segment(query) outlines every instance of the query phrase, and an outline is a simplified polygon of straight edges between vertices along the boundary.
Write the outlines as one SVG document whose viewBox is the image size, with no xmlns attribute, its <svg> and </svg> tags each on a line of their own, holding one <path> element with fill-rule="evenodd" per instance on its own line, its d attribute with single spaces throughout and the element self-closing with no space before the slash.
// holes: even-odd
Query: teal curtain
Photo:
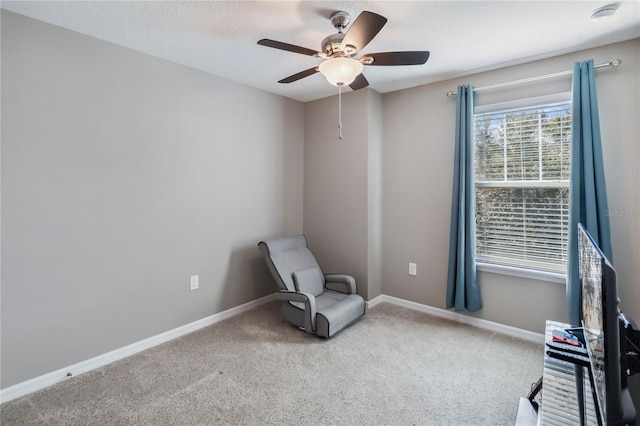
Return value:
<svg viewBox="0 0 640 426">
<path fill-rule="evenodd" d="M 474 179 L 473 128 L 474 93 L 472 85 L 458 86 L 456 119 L 455 150 L 450 237 L 446 307 L 453 308 L 457 311 L 475 311 L 481 309 L 482 305 L 480 290 L 477 282 L 475 256 L 475 202 Z"/>
<path fill-rule="evenodd" d="M 568 244 L 567 293 L 570 323 L 580 326 L 581 310 L 581 285 L 579 275 L 578 242 L 577 224 L 581 222 L 609 260 L 613 263 L 612 256 L 609 221 L 606 214 L 607 204 L 599 118 L 594 76 L 594 68 L 593 59 L 574 65 L 572 88 L 572 128 L 569 227 Z"/>
</svg>

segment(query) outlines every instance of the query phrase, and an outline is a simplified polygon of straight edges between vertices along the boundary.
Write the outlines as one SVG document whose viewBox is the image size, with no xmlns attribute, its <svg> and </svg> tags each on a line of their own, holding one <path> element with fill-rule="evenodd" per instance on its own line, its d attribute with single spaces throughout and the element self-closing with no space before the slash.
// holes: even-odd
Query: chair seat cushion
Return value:
<svg viewBox="0 0 640 426">
<path fill-rule="evenodd" d="M 316 297 L 316 334 L 320 336 L 327 337 L 332 336 L 354 322 L 361 318 L 365 313 L 365 309 L 366 305 L 364 299 L 359 294 L 347 294 L 326 289 L 324 293 Z M 304 310 L 304 303 L 288 302 L 299 309 Z"/>
<path fill-rule="evenodd" d="M 316 298 L 317 307 L 316 324 L 316 334 L 324 337 L 328 337 L 332 336 L 359 319 L 365 314 L 365 309 L 366 305 L 364 300 L 359 294 L 351 294 L 347 295 L 342 293 L 332 291 L 328 291 Z M 318 299 L 325 299 L 334 300 L 334 303 L 328 303 L 322 309 L 318 308 Z M 338 299 L 338 295 L 345 296 Z"/>
</svg>

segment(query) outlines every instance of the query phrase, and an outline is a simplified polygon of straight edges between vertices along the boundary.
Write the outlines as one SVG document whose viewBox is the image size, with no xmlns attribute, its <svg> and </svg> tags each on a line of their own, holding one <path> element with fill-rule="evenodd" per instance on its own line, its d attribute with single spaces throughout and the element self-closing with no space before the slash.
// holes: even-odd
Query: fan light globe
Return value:
<svg viewBox="0 0 640 426">
<path fill-rule="evenodd" d="M 343 85 L 350 85 L 363 70 L 363 66 L 359 61 L 349 58 L 339 57 L 326 60 L 319 65 L 319 70 L 322 75 L 324 75 L 328 82 L 336 86 Z"/>
</svg>

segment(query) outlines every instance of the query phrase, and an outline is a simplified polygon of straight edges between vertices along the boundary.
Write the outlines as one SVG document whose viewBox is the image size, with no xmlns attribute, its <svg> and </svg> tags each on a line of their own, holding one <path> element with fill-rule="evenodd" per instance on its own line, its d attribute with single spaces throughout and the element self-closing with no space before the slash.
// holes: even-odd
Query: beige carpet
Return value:
<svg viewBox="0 0 640 426">
<path fill-rule="evenodd" d="M 331 339 L 325 340 L 307 334 L 291 326 L 282 319 L 279 302 L 273 302 L 139 354 L 74 378 L 44 390 L 4 404 L 0 408 L 1 425 L 207 425 L 230 424 L 255 425 L 277 424 L 412 425 L 514 425 L 519 396 L 524 396 L 542 371 L 543 346 L 451 322 L 384 303 L 370 310 L 362 320 Z"/>
</svg>

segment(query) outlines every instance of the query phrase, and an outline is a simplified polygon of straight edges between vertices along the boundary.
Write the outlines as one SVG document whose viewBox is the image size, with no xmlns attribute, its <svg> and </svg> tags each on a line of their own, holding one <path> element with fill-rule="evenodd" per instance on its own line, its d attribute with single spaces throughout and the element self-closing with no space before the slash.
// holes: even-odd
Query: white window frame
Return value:
<svg viewBox="0 0 640 426">
<path fill-rule="evenodd" d="M 487 272 L 564 284 L 566 283 L 566 272 L 562 273 L 539 269 L 530 265 L 525 265 L 525 261 L 520 265 L 514 265 L 512 261 L 504 264 L 494 260 L 489 260 L 483 256 L 476 253 L 476 260 L 478 271 Z M 503 112 L 527 108 L 545 107 L 550 105 L 571 102 L 571 92 L 564 92 L 550 95 L 493 104 L 475 106 L 473 115 L 495 112 Z M 556 187 L 567 187 L 567 181 L 529 181 L 475 182 L 475 175 L 473 185 L 477 188 L 500 187 L 527 188 Z"/>
</svg>

